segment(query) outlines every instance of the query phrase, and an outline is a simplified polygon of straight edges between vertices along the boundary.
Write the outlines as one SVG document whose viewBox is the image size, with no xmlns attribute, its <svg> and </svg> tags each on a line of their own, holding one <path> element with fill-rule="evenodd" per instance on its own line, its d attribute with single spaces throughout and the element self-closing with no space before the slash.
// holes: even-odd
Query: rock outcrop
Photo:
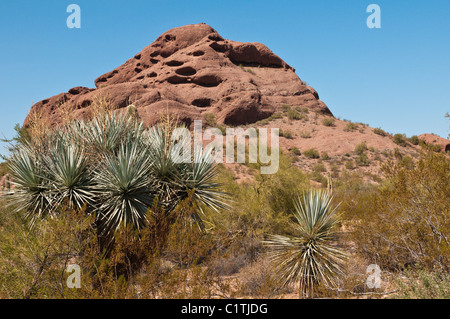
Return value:
<svg viewBox="0 0 450 319">
<path fill-rule="evenodd" d="M 427 134 L 422 134 L 417 137 L 422 140 L 426 143 L 426 144 L 431 145 L 435 144 L 440 146 L 441 147 L 441 151 L 445 152 L 450 151 L 450 140 L 431 134 L 425 133 Z"/>
<path fill-rule="evenodd" d="M 254 122 L 268 117 L 278 110 L 282 104 L 304 107 L 327 114 L 332 114 L 325 104 L 320 100 L 316 91 L 302 82 L 293 69 L 264 45 L 260 43 L 243 43 L 224 39 L 211 27 L 205 24 L 195 24 L 172 29 L 164 33 L 151 44 L 119 67 L 95 79 L 96 88 L 76 87 L 66 92 L 41 101 L 32 106 L 31 112 L 38 110 L 41 114 L 48 115 L 49 124 L 54 125 L 64 121 L 61 110 L 63 104 L 65 110 L 69 109 L 75 118 L 89 118 L 92 112 L 91 106 L 94 100 L 99 97 L 108 98 L 119 110 L 124 108 L 131 103 L 136 106 L 139 115 L 146 125 L 154 124 L 166 110 L 177 115 L 179 119 L 189 125 L 196 119 L 203 119 L 205 114 L 213 114 L 217 124 L 239 125 Z M 29 125 L 31 117 L 27 117 L 24 126 Z"/>
</svg>

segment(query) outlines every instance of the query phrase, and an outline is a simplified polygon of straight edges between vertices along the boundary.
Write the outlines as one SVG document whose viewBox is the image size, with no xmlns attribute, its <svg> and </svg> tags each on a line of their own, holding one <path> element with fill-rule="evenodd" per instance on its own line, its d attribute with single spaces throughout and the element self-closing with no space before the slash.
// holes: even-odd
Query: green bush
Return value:
<svg viewBox="0 0 450 319">
<path fill-rule="evenodd" d="M 300 120 L 305 119 L 305 116 L 301 114 L 297 111 L 292 109 L 290 109 L 287 111 L 287 115 L 290 120 Z"/>
<path fill-rule="evenodd" d="M 291 111 L 291 106 L 287 104 L 282 104 L 281 107 L 284 113 L 285 111 L 285 113 L 288 112 L 290 109 Z"/>
<path fill-rule="evenodd" d="M 407 139 L 405 134 L 402 134 L 398 133 L 393 136 L 393 141 L 394 143 L 403 147 L 406 147 L 407 145 Z"/>
<path fill-rule="evenodd" d="M 320 157 L 319 153 L 316 149 L 313 148 L 306 150 L 302 154 L 308 158 L 316 159 Z"/>
<path fill-rule="evenodd" d="M 293 147 L 290 151 L 295 155 L 299 156 L 301 155 L 301 151 L 296 147 Z"/>
<path fill-rule="evenodd" d="M 417 135 L 414 135 L 409 138 L 408 139 L 409 142 L 414 145 L 418 145 L 419 143 L 419 139 Z"/>
<path fill-rule="evenodd" d="M 374 131 L 373 132 L 378 135 L 383 136 L 387 136 L 387 133 L 383 130 L 380 128 L 376 128 L 372 130 Z"/>
<path fill-rule="evenodd" d="M 365 141 L 361 142 L 363 143 L 358 144 L 355 148 L 354 153 L 355 151 L 355 154 L 359 155 L 363 154 L 367 149 L 368 151 L 368 149 L 367 145 Z"/>
<path fill-rule="evenodd" d="M 321 159 L 325 160 L 329 160 L 330 158 L 327 152 L 323 151 L 321 154 Z"/>
<path fill-rule="evenodd" d="M 355 159 L 356 164 L 359 166 L 369 166 L 370 164 L 370 162 L 367 155 L 368 154 L 362 153 Z"/>
<path fill-rule="evenodd" d="M 301 131 L 300 132 L 300 137 L 305 138 L 311 138 L 311 132 L 309 131 L 303 130 Z"/>
<path fill-rule="evenodd" d="M 334 118 L 332 118 L 326 117 L 328 118 L 324 118 L 322 121 L 322 123 L 325 127 L 326 126 L 330 127 L 335 125 L 335 121 Z"/>
<path fill-rule="evenodd" d="M 382 184 L 378 192 L 373 192 L 370 199 L 365 199 L 364 207 L 359 211 L 350 213 L 356 216 L 356 225 L 353 238 L 361 255 L 371 261 L 375 261 L 382 269 L 399 270 L 409 267 L 420 268 L 431 271 L 435 269 L 448 269 L 450 254 L 450 243 L 443 240 L 450 229 L 450 205 L 447 199 L 450 192 L 450 159 L 444 155 L 428 152 L 417 163 L 406 163 L 400 160 L 394 163 L 390 162 L 383 166 L 384 173 L 387 178 Z"/>
<path fill-rule="evenodd" d="M 345 162 L 345 168 L 349 170 L 350 170 L 354 169 L 354 165 L 352 160 L 349 160 Z"/>
<path fill-rule="evenodd" d="M 212 126 L 214 126 L 216 123 L 215 115 L 212 113 L 205 113 L 204 116 L 205 121 L 207 125 Z"/>
<path fill-rule="evenodd" d="M 358 124 L 352 122 L 348 122 L 344 128 L 344 131 L 347 132 L 351 132 L 355 131 L 359 128 Z"/>
<path fill-rule="evenodd" d="M 397 279 L 396 284 L 398 291 L 395 296 L 395 298 L 406 299 L 450 299 L 450 274 L 437 271 L 432 272 L 428 271 L 419 271 L 415 272 L 407 270 L 405 279 Z"/>
<path fill-rule="evenodd" d="M 284 137 L 288 139 L 293 139 L 294 137 L 293 133 L 291 132 L 293 131 L 287 130 L 289 129 L 285 130 L 280 129 L 279 134 L 280 137 Z"/>
</svg>

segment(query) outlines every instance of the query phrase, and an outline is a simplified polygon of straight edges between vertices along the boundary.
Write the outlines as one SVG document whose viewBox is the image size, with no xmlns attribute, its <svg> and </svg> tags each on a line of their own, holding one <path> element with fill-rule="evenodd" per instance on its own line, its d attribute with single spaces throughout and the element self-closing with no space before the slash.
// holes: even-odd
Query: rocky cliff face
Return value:
<svg viewBox="0 0 450 319">
<path fill-rule="evenodd" d="M 124 108 L 131 103 L 137 107 L 137 112 L 146 125 L 154 124 L 167 110 L 189 125 L 196 119 L 203 119 L 205 114 L 212 113 L 217 124 L 239 125 L 254 122 L 269 117 L 284 104 L 302 107 L 331 114 L 326 105 L 320 100 L 316 91 L 302 82 L 293 69 L 264 45 L 259 43 L 242 43 L 224 39 L 211 27 L 205 24 L 195 24 L 172 29 L 164 33 L 151 44 L 119 67 L 95 79 L 96 88 L 76 87 L 68 91 L 36 103 L 32 108 L 31 112 L 38 110 L 40 114 L 48 115 L 50 126 L 63 122 L 61 108 L 69 109 L 75 118 L 88 118 L 92 112 L 91 105 L 96 98 L 101 97 L 108 98 L 119 110 Z M 28 116 L 24 124 L 28 125 L 31 120 Z"/>
</svg>

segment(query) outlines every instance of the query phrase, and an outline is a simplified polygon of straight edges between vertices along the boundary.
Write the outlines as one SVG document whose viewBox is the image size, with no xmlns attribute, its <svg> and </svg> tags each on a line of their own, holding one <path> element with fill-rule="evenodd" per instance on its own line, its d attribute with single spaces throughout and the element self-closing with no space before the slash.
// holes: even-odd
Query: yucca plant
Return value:
<svg viewBox="0 0 450 319">
<path fill-rule="evenodd" d="M 158 126 L 150 129 L 147 138 L 149 142 L 149 156 L 152 161 L 152 173 L 155 178 L 155 182 L 156 196 L 169 212 L 175 209 L 177 205 L 188 198 L 192 198 L 192 205 L 195 205 L 194 210 L 189 209 L 191 218 L 203 229 L 203 223 L 199 213 L 203 213 L 202 206 L 206 206 L 215 210 L 228 207 L 226 203 L 227 199 L 226 194 L 220 190 L 220 185 L 212 181 L 217 171 L 211 154 L 200 149 L 195 149 L 193 156 L 182 151 L 191 147 L 189 139 L 177 140 L 171 136 L 171 132 L 178 127 L 169 128 Z"/>
<path fill-rule="evenodd" d="M 226 206 L 224 193 L 220 191 L 220 185 L 212 181 L 217 169 L 209 155 L 201 152 L 193 157 L 181 151 L 191 147 L 190 139 L 178 140 L 172 138 L 172 132 L 180 126 L 174 124 L 157 126 L 145 130 L 142 122 L 137 121 L 127 116 L 107 113 L 88 121 L 74 121 L 47 134 L 44 140 L 45 145 L 36 147 L 31 143 L 19 145 L 10 160 L 12 176 L 17 186 L 12 202 L 21 210 L 34 219 L 49 213 L 57 213 L 62 206 L 78 210 L 86 205 L 88 213 L 96 212 L 98 229 L 101 236 L 109 237 L 122 226 L 130 226 L 136 229 L 140 229 L 145 226 L 147 212 L 159 204 L 155 212 L 166 212 L 164 218 L 173 217 L 175 209 L 182 203 L 183 211 L 189 212 L 189 218 L 203 228 L 202 220 L 199 214 L 204 206 L 216 209 Z M 177 213 L 177 217 L 183 216 L 182 212 Z M 185 204 L 186 199 L 191 205 Z"/>
<path fill-rule="evenodd" d="M 27 218 L 31 219 L 31 226 L 39 218 L 44 216 L 51 211 L 52 201 L 50 192 L 51 186 L 43 168 L 42 161 L 38 154 L 35 153 L 33 147 L 28 143 L 20 145 L 10 159 L 8 163 L 11 174 L 12 183 L 15 185 L 14 196 L 9 196 L 9 205 L 14 207 L 15 211 L 24 211 Z"/>
<path fill-rule="evenodd" d="M 142 145 L 139 141 L 131 141 L 126 144 L 121 146 L 117 156 L 111 154 L 107 154 L 103 157 L 102 162 L 95 175 L 96 188 L 100 195 L 98 199 L 101 204 L 98 210 L 98 223 L 100 234 L 108 237 L 122 226 L 127 226 L 131 225 L 138 229 L 142 228 L 146 222 L 146 216 L 148 209 L 152 206 L 154 198 L 154 193 L 152 185 L 156 182 L 150 174 L 151 162 L 147 152 L 143 152 Z"/>
<path fill-rule="evenodd" d="M 296 221 L 294 227 L 297 233 L 296 237 L 290 237 L 279 235 L 270 235 L 264 243 L 268 249 L 268 254 L 276 269 L 282 286 L 299 283 L 299 296 L 312 297 L 317 286 L 322 283 L 331 286 L 337 286 L 339 276 L 343 274 L 343 265 L 346 258 L 345 252 L 335 245 L 337 230 L 337 206 L 333 207 L 332 202 L 333 197 L 331 191 L 313 190 L 303 195 L 303 203 L 300 197 L 296 200 L 294 214 Z"/>
<path fill-rule="evenodd" d="M 51 186 L 50 192 L 52 199 L 52 204 L 55 209 L 65 205 L 70 209 L 80 209 L 85 205 L 91 206 L 94 205 L 95 194 L 92 180 L 85 155 L 82 149 L 72 144 L 68 144 L 63 140 L 56 140 L 55 144 L 48 150 L 48 154 L 43 156 L 43 169 Z"/>
</svg>

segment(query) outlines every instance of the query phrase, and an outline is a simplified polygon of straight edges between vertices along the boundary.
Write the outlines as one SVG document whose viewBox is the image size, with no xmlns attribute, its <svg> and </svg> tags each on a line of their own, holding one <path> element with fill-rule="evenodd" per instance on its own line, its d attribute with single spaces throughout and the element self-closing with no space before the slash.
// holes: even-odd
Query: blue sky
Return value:
<svg viewBox="0 0 450 319">
<path fill-rule="evenodd" d="M 223 37 L 238 41 L 263 43 L 293 67 L 301 79 L 313 86 L 335 116 L 380 127 L 391 133 L 405 133 L 409 136 L 424 133 L 434 133 L 446 138 L 449 133 L 449 121 L 443 117 L 450 109 L 450 0 L 415 1 L 397 0 L 348 0 L 344 1 L 324 0 L 307 1 L 301 0 L 284 1 L 246 0 L 197 1 L 141 0 L 48 0 L 32 1 L 0 1 L 0 136 L 12 137 L 14 124 L 22 123 L 32 104 L 76 86 L 94 87 L 94 79 L 120 65 L 150 44 L 162 33 L 171 28 L 189 24 L 204 22 L 216 29 Z M 66 27 L 67 6 L 73 3 L 81 7 L 81 29 L 70 29 Z M 381 29 L 368 29 L 366 7 L 373 2 L 381 7 Z"/>
</svg>

